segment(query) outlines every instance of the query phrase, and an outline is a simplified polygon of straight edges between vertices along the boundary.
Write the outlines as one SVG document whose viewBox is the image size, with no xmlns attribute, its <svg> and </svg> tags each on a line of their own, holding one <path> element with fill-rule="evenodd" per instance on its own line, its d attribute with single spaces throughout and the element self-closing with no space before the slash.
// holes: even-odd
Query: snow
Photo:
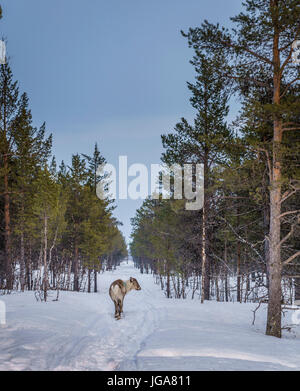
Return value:
<svg viewBox="0 0 300 391">
<path fill-rule="evenodd" d="M 124 261 L 116 271 L 102 273 L 99 278 L 100 293 L 61 292 L 59 301 L 37 302 L 32 292 L 16 293 L 0 297 L 6 303 L 6 326 L 0 326 L 0 370 L 300 370 L 300 326 L 296 326 L 291 333 L 285 333 L 282 339 L 264 336 L 266 312 L 266 306 L 262 306 L 257 313 L 255 325 L 252 326 L 254 304 L 206 302 L 202 305 L 198 299 L 190 300 L 167 299 L 150 274 L 140 274 L 131 262 Z M 114 306 L 108 294 L 110 283 L 118 278 L 127 279 L 131 276 L 137 278 L 143 290 L 130 292 L 126 297 L 124 303 L 124 317 L 117 322 L 114 318 Z M 291 324 L 290 315 L 288 312 L 283 322 Z"/>
</svg>

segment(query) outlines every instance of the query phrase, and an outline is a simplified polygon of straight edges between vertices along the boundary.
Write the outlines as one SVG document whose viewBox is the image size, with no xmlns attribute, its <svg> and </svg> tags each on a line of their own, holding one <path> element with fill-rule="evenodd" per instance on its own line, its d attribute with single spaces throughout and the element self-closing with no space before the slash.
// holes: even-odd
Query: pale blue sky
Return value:
<svg viewBox="0 0 300 391">
<path fill-rule="evenodd" d="M 21 90 L 28 93 L 36 127 L 46 120 L 48 131 L 53 133 L 54 139 L 53 151 L 59 163 L 62 159 L 69 164 L 72 153 L 92 153 L 96 140 L 108 163 L 116 164 L 119 155 L 128 155 L 129 165 L 136 162 L 145 164 L 150 168 L 150 163 L 159 163 L 162 150 L 160 135 L 170 131 L 182 116 L 192 120 L 193 112 L 190 106 L 186 81 L 192 81 L 194 76 L 193 68 L 189 63 L 193 53 L 179 31 L 200 25 L 204 19 L 228 25 L 229 17 L 239 12 L 241 7 L 241 0 L 47 0 L 0 0 L 5 15 L 0 24 L 0 32 L 7 40 L 7 48 L 15 78 L 19 80 Z M 118 202 L 115 214 L 124 224 L 122 229 L 128 241 L 130 233 L 130 220 L 142 201 L 123 200 Z"/>
</svg>

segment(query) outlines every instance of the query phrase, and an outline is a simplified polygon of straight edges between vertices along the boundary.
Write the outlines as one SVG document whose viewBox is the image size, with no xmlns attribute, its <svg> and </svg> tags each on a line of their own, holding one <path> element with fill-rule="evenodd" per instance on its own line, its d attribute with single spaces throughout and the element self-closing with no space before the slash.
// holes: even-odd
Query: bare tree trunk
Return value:
<svg viewBox="0 0 300 391">
<path fill-rule="evenodd" d="M 91 293 L 91 274 L 92 272 L 89 266 L 88 271 L 88 293 Z"/>
<path fill-rule="evenodd" d="M 25 254 L 24 241 L 24 237 L 23 228 L 21 234 L 20 246 L 20 250 L 21 254 L 20 259 L 20 279 L 21 291 L 24 292 L 25 288 Z"/>
<path fill-rule="evenodd" d="M 28 290 L 32 290 L 33 286 L 32 287 L 33 282 L 32 273 L 32 247 L 30 243 L 29 248 L 29 252 L 26 263 L 25 262 L 26 272 L 26 280 L 27 288 Z"/>
<path fill-rule="evenodd" d="M 280 213 L 280 205 L 281 193 L 279 183 L 275 188 L 271 190 L 271 208 L 270 231 L 270 253 L 269 276 L 269 296 L 268 313 L 266 333 L 267 335 L 271 335 L 280 338 L 281 336 L 281 299 L 282 295 L 281 288 L 281 280 L 282 270 L 280 250 L 280 221 L 279 217 Z M 272 170 L 275 171 L 275 166 Z"/>
<path fill-rule="evenodd" d="M 185 289 L 185 284 L 184 277 L 183 274 L 181 279 L 182 289 L 182 298 L 184 299 L 186 298 Z M 187 280 L 188 282 L 188 279 Z"/>
<path fill-rule="evenodd" d="M 94 293 L 97 293 L 98 289 L 97 284 L 97 270 L 95 266 L 94 273 Z"/>
<path fill-rule="evenodd" d="M 8 181 L 8 156 L 6 153 L 4 156 L 4 211 L 5 233 L 5 252 L 6 274 L 6 286 L 10 291 L 13 287 L 13 275 L 11 255 L 11 239 L 10 216 L 10 201 Z"/>
<path fill-rule="evenodd" d="M 79 266 L 78 251 L 78 247 L 76 242 L 75 244 L 74 262 L 74 291 L 79 291 L 79 279 L 78 270 Z"/>
<path fill-rule="evenodd" d="M 264 216 L 263 220 L 265 237 L 266 237 L 270 228 L 270 211 L 269 209 L 270 205 L 269 200 L 265 200 L 264 203 L 265 203 L 264 208 Z M 269 262 L 270 264 L 269 258 L 270 260 L 269 241 L 265 239 L 264 244 L 264 255 L 266 267 L 266 273 L 267 287 L 269 284 Z"/>
<path fill-rule="evenodd" d="M 227 267 L 227 240 L 225 240 L 224 255 L 224 259 L 225 263 L 224 267 L 225 279 L 225 301 L 228 302 L 228 284 Z"/>
<path fill-rule="evenodd" d="M 275 118 L 273 126 L 273 157 L 272 166 L 270 174 L 270 222 L 269 243 L 270 247 L 269 272 L 269 296 L 266 334 L 281 338 L 281 298 L 282 294 L 281 289 L 282 263 L 281 265 L 281 245 L 280 241 L 281 227 L 280 217 L 281 209 L 281 182 L 282 178 L 281 155 L 280 147 L 282 142 L 282 122 L 279 118 Z M 273 54 L 274 72 L 273 81 L 274 85 L 273 102 L 276 105 L 280 105 L 281 69 L 280 63 L 279 40 L 279 25 L 275 29 L 273 44 Z"/>
<path fill-rule="evenodd" d="M 161 288 L 163 291 L 164 287 L 164 282 L 161 274 L 159 274 Z"/>
<path fill-rule="evenodd" d="M 241 303 L 242 302 L 241 295 L 241 258 L 240 243 L 238 240 L 237 245 L 237 301 Z"/>
<path fill-rule="evenodd" d="M 170 298 L 170 274 L 168 264 L 166 264 L 167 270 L 167 287 L 166 285 L 167 293 L 167 298 Z"/>
<path fill-rule="evenodd" d="M 205 196 L 204 199 L 202 214 L 202 269 L 201 273 L 202 273 L 201 294 L 201 303 L 204 303 L 205 297 L 205 292 L 207 275 L 206 260 L 206 209 Z"/>
<path fill-rule="evenodd" d="M 68 267 L 67 278 L 66 289 L 69 290 L 70 290 L 71 282 L 71 268 L 72 264 L 70 260 L 69 259 Z"/>
<path fill-rule="evenodd" d="M 44 268 L 43 281 L 43 287 L 44 297 L 44 301 L 47 301 L 47 297 L 48 281 L 48 276 L 47 257 L 47 226 L 48 218 L 45 213 L 44 218 L 44 257 L 43 264 Z"/>
<path fill-rule="evenodd" d="M 218 279 L 218 274 L 215 279 L 216 293 L 216 299 L 218 303 L 220 300 L 219 290 Z"/>
</svg>

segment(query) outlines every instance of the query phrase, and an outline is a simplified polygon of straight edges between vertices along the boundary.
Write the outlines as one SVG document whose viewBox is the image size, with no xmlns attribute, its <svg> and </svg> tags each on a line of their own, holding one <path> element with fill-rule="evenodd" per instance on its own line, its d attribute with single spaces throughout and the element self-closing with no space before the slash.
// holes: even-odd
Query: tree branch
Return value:
<svg viewBox="0 0 300 391">
<path fill-rule="evenodd" d="M 289 87 L 297 81 L 299 81 L 300 79 L 300 78 L 296 78 L 289 83 L 287 85 L 285 89 L 281 95 L 280 94 L 280 98 L 284 97 L 287 92 Z"/>
<path fill-rule="evenodd" d="M 287 131 L 300 130 L 300 125 L 299 127 L 289 128 L 283 128 L 282 131 L 283 133 L 283 131 Z"/>
<path fill-rule="evenodd" d="M 300 256 L 300 250 L 298 251 L 293 255 L 283 262 L 283 265 L 286 265 L 292 261 L 297 257 Z"/>
<path fill-rule="evenodd" d="M 296 189 L 292 191 L 290 192 L 291 193 L 287 192 L 283 194 L 283 198 L 281 199 L 280 204 L 281 204 L 297 192 L 297 190 L 298 190 L 300 189 Z"/>
<path fill-rule="evenodd" d="M 300 210 L 296 210 L 292 211 L 288 211 L 281 214 L 276 218 L 281 218 L 287 215 L 288 215 L 300 212 Z"/>
<path fill-rule="evenodd" d="M 250 54 L 256 58 L 271 65 L 274 65 L 272 61 L 267 58 L 262 56 L 257 53 L 254 52 L 248 48 L 239 46 L 239 45 L 224 41 L 220 41 L 220 43 L 228 47 L 235 48 L 233 49 L 243 50 Z"/>
<path fill-rule="evenodd" d="M 277 244 L 277 248 L 280 248 L 282 245 L 284 243 L 293 235 L 295 227 L 298 223 L 298 220 L 296 223 L 292 224 L 291 228 L 288 234 Z M 298 219 L 299 221 L 299 218 Z"/>
<path fill-rule="evenodd" d="M 265 264 L 265 262 L 263 258 L 255 248 L 253 244 L 248 242 L 237 233 L 231 225 L 225 218 L 221 217 L 219 218 L 226 222 L 227 226 L 228 225 L 232 231 L 238 238 L 241 242 L 246 244 L 252 248 L 252 249 L 256 254 L 262 262 L 263 263 Z"/>
</svg>

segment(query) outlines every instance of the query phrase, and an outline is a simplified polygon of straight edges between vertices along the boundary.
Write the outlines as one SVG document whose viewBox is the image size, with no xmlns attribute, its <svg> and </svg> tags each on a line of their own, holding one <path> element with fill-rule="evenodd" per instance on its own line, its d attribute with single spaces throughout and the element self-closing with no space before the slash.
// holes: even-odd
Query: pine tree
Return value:
<svg viewBox="0 0 300 391">
<path fill-rule="evenodd" d="M 2 179 L 1 193 L 4 198 L 4 230 L 5 256 L 4 260 L 5 264 L 6 282 L 7 289 L 13 289 L 13 284 L 12 248 L 11 239 L 11 162 L 13 154 L 13 124 L 18 113 L 18 97 L 19 93 L 17 83 L 13 81 L 13 78 L 11 70 L 8 64 L 0 65 L 0 150 L 1 166 L 0 175 Z"/>
<path fill-rule="evenodd" d="M 97 172 L 99 166 L 105 163 L 105 158 L 103 157 L 98 149 L 98 146 L 96 142 L 95 144 L 93 156 L 88 156 L 90 155 L 83 154 L 84 157 L 87 161 L 89 166 L 88 173 L 88 183 L 94 193 L 95 195 L 98 183 L 103 179 Z M 98 288 L 97 287 L 97 273 L 99 269 L 98 265 L 97 267 L 97 262 L 95 262 L 94 269 L 94 292 L 97 292 Z M 89 275 L 89 282 L 90 280 L 90 274 Z M 102 224 L 105 224 L 104 220 Z M 90 269 L 89 268 L 89 273 L 90 273 Z"/>
<path fill-rule="evenodd" d="M 73 287 L 74 291 L 79 291 L 79 248 L 82 237 L 82 228 L 81 224 L 85 219 L 86 216 L 84 199 L 85 194 L 82 187 L 86 184 L 88 174 L 86 170 L 85 160 L 81 159 L 79 154 L 77 154 L 72 156 L 72 165 L 70 168 L 69 195 L 66 216 L 68 223 L 68 235 L 73 251 L 73 259 L 74 282 Z"/>
<path fill-rule="evenodd" d="M 225 118 L 228 113 L 228 91 L 224 86 L 224 81 L 220 74 L 220 69 L 224 68 L 226 63 L 224 57 L 216 57 L 212 60 L 196 53 L 191 63 L 195 66 L 196 74 L 196 84 L 187 83 L 192 93 L 191 102 L 192 106 L 197 110 L 196 118 L 192 127 L 184 118 L 175 128 L 175 134 L 170 134 L 166 136 L 162 136 L 163 145 L 166 151 L 163 155 L 163 161 L 169 164 L 178 163 L 182 165 L 185 163 L 202 163 L 204 167 L 204 202 L 202 212 L 202 230 L 201 234 L 202 240 L 202 303 L 209 298 L 209 269 L 208 248 L 209 244 L 208 229 L 208 215 L 210 207 L 209 194 L 209 186 L 211 185 L 210 174 L 212 167 L 224 158 L 224 151 L 225 147 L 230 141 L 231 136 L 225 122 Z"/>
<path fill-rule="evenodd" d="M 103 157 L 98 149 L 98 146 L 96 142 L 95 144 L 93 156 L 85 155 L 87 154 L 82 154 L 85 159 L 86 159 L 89 166 L 88 171 L 88 182 L 89 184 L 93 189 L 96 194 L 96 189 L 98 184 L 103 178 L 99 175 L 97 173 L 98 167 L 106 162 L 104 157 Z"/>
<path fill-rule="evenodd" d="M 51 151 L 52 139 L 51 135 L 45 140 L 45 124 L 38 130 L 32 126 L 32 118 L 30 110 L 28 108 L 28 98 L 26 94 L 23 94 L 20 99 L 18 112 L 18 116 L 13 124 L 14 156 L 13 161 L 13 170 L 12 174 L 13 180 L 13 196 L 14 214 L 13 218 L 14 234 L 15 240 L 20 241 L 20 278 L 21 290 L 23 291 L 25 287 L 25 239 L 30 239 L 30 231 L 27 224 L 30 220 L 30 215 L 32 212 L 32 199 L 36 190 L 34 182 L 38 175 L 39 171 L 46 163 Z"/>
</svg>

